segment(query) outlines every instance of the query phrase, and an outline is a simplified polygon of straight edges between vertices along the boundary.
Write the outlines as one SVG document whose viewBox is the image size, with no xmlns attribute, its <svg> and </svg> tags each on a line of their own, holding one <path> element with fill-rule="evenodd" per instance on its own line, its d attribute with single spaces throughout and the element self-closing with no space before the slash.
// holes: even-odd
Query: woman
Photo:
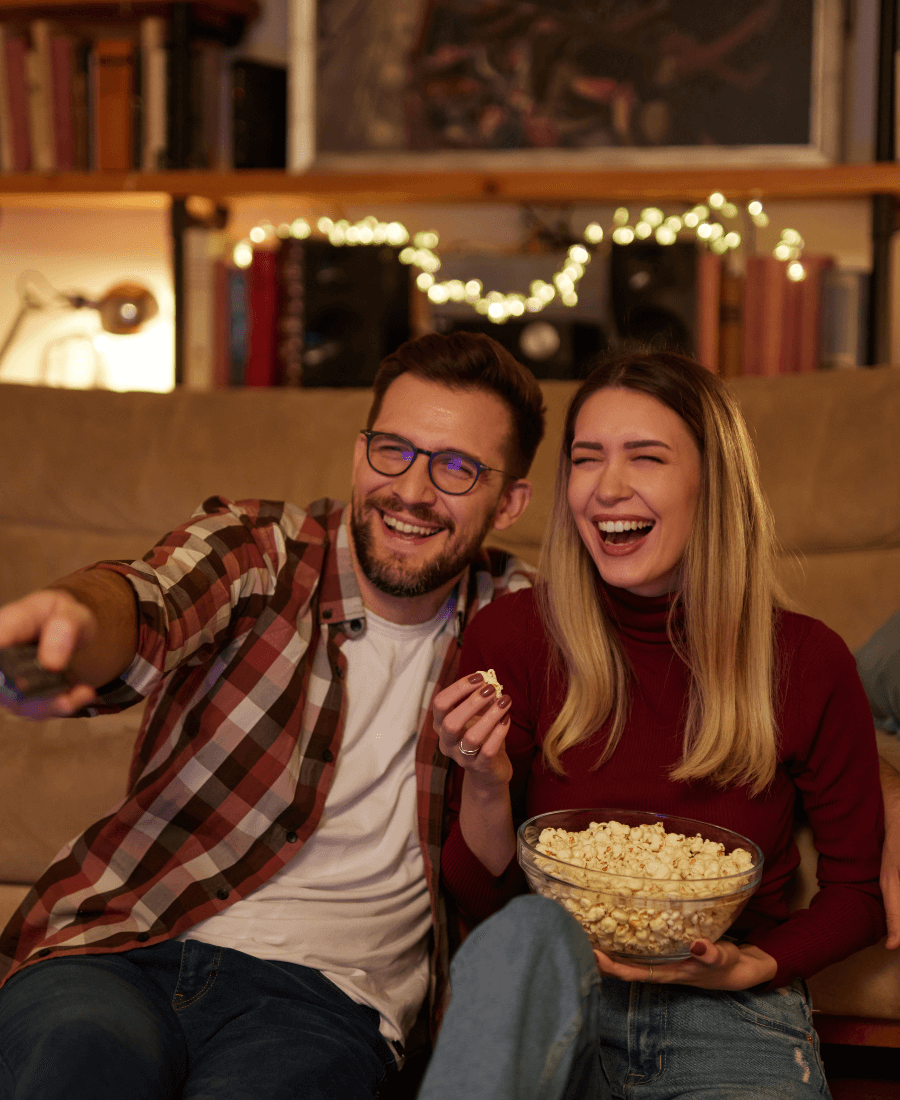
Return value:
<svg viewBox="0 0 900 1100">
<path fill-rule="evenodd" d="M 442 853 L 445 882 L 465 915 L 480 922 L 526 888 L 515 858 L 515 823 L 539 813 L 568 808 L 613 807 L 681 815 L 733 829 L 758 843 L 766 859 L 760 887 L 723 941 L 696 940 L 687 961 L 638 966 L 593 953 L 580 927 L 556 903 L 535 897 L 518 899 L 472 933 L 454 962 L 454 996 L 419 1100 L 460 1095 L 493 1097 L 645 1097 L 828 1096 L 803 978 L 878 939 L 885 929 L 877 882 L 883 821 L 873 726 L 852 657 L 840 638 L 820 622 L 785 610 L 774 575 L 775 539 L 746 426 L 725 385 L 697 363 L 676 354 L 655 353 L 614 360 L 597 368 L 576 392 L 567 415 L 552 516 L 541 562 L 546 584 L 505 598 L 482 612 L 466 631 L 460 680 L 436 697 L 435 713 L 443 751 L 459 765 L 454 806 L 459 811 Z M 789 914 L 786 889 L 799 858 L 791 838 L 794 814 L 801 806 L 811 822 L 818 851 L 820 889 L 809 909 Z M 494 668 L 505 692 L 494 702 L 476 669 Z"/>
</svg>

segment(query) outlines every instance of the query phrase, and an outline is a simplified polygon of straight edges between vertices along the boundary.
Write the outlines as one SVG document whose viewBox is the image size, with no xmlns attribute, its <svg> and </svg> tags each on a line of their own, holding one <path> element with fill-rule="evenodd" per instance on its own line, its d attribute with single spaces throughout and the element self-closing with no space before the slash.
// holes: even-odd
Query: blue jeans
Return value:
<svg viewBox="0 0 900 1100">
<path fill-rule="evenodd" d="M 193 941 L 168 942 L 120 953 L 46 960 L 15 975 L 0 992 L 0 1099 L 18 1100 L 248 1100 L 370 1100 L 397 1066 L 390 1046 L 380 1034 L 378 1011 L 354 1002 L 319 972 L 297 964 L 263 961 L 241 952 Z"/>
<path fill-rule="evenodd" d="M 805 990 L 791 987 L 766 993 L 705 991 L 685 986 L 624 982 L 599 975 L 588 939 L 574 919 L 559 904 L 533 895 L 516 899 L 470 934 L 452 965 L 453 997 L 417 1100 L 643 1100 L 769 1098 L 800 1100 L 829 1097 Z"/>
</svg>

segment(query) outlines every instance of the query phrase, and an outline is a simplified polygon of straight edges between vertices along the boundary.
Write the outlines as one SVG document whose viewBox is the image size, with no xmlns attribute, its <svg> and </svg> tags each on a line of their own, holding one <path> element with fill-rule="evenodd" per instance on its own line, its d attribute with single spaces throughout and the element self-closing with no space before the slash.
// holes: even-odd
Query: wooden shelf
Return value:
<svg viewBox="0 0 900 1100">
<path fill-rule="evenodd" d="M 0 204 L 51 206 L 64 195 L 128 196 L 136 206 L 142 194 L 155 206 L 160 194 L 179 197 L 197 195 L 223 201 L 243 196 L 282 195 L 345 202 L 459 202 L 490 201 L 556 203 L 618 201 L 622 202 L 700 200 L 719 189 L 730 199 L 810 199 L 867 197 L 874 193 L 900 194 L 900 164 L 881 164 L 804 167 L 643 170 L 551 171 L 512 171 L 492 172 L 475 170 L 347 172 L 311 171 L 303 174 L 250 170 L 226 173 L 191 171 L 151 173 L 0 173 Z"/>
<path fill-rule="evenodd" d="M 147 14 L 163 14 L 181 0 L 36 0 L 30 4 L 27 0 L 0 0 L 0 18 L 18 18 L 29 19 L 45 17 L 58 18 L 70 13 L 82 20 L 88 20 L 96 16 L 103 18 L 118 15 L 131 21 Z M 259 14 L 260 6 L 259 0 L 187 0 L 195 9 L 213 11 L 253 19 Z"/>
</svg>

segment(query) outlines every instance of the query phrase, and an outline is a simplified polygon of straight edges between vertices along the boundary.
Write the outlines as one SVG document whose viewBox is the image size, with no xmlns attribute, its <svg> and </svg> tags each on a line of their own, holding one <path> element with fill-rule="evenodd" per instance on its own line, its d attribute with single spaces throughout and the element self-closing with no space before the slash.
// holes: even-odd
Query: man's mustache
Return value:
<svg viewBox="0 0 900 1100">
<path fill-rule="evenodd" d="M 392 512 L 402 516 L 409 516 L 419 521 L 443 528 L 452 534 L 455 530 L 455 525 L 448 517 L 439 515 L 426 504 L 418 503 L 409 504 L 403 501 L 394 493 L 386 497 L 372 496 L 367 497 L 365 503 L 367 508 L 376 508 L 383 511 Z"/>
</svg>

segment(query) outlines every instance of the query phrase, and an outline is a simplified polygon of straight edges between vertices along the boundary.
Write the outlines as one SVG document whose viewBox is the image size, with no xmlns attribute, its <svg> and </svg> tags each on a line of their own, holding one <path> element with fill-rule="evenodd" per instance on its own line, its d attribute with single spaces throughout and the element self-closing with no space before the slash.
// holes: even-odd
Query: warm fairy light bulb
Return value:
<svg viewBox="0 0 900 1100">
<path fill-rule="evenodd" d="M 704 240 L 710 239 L 712 236 L 712 225 L 705 222 L 698 226 L 696 231 L 698 237 Z"/>
<path fill-rule="evenodd" d="M 570 259 L 576 263 L 583 265 L 590 260 L 590 254 L 587 249 L 580 245 L 573 245 L 569 250 L 568 255 Z"/>
<path fill-rule="evenodd" d="M 725 217 L 731 219 L 738 215 L 738 207 L 734 204 L 730 202 L 726 202 L 721 208 L 720 213 Z"/>
<path fill-rule="evenodd" d="M 798 282 L 806 278 L 806 271 L 802 263 L 795 261 L 789 264 L 786 272 L 788 277 L 791 281 Z"/>
<path fill-rule="evenodd" d="M 672 245 L 676 240 L 676 234 L 668 225 L 661 225 L 656 231 L 655 237 L 658 243 L 662 245 Z"/>
<path fill-rule="evenodd" d="M 389 244 L 395 246 L 400 246 L 406 244 L 409 240 L 409 235 L 406 229 L 401 223 L 395 221 L 390 223 L 386 227 L 386 239 Z"/>
<path fill-rule="evenodd" d="M 697 213 L 692 210 L 684 215 L 683 219 L 683 224 L 689 228 L 696 228 L 699 224 L 701 219 Z"/>
<path fill-rule="evenodd" d="M 526 308 L 529 312 L 534 313 L 540 312 L 544 307 L 544 303 L 540 298 L 532 296 L 526 299 Z"/>
<path fill-rule="evenodd" d="M 654 228 L 646 221 L 640 220 L 634 228 L 634 235 L 642 240 L 647 239 L 651 234 Z"/>
<path fill-rule="evenodd" d="M 613 231 L 612 238 L 615 243 L 621 245 L 627 245 L 633 242 L 635 234 L 632 229 L 622 226 Z"/>
<path fill-rule="evenodd" d="M 306 239 L 311 234 L 311 228 L 308 222 L 302 218 L 296 218 L 291 224 L 291 232 L 294 238 L 299 239 Z"/>
<path fill-rule="evenodd" d="M 789 228 L 784 230 L 783 229 L 781 236 L 784 243 L 793 246 L 802 246 L 803 242 L 799 233 L 795 230 Z"/>
<path fill-rule="evenodd" d="M 447 286 L 443 284 L 436 284 L 428 289 L 427 294 L 429 300 L 437 304 L 441 304 L 447 301 L 450 297 L 449 290 Z"/>
<path fill-rule="evenodd" d="M 233 261 L 238 268 L 246 268 L 251 265 L 253 257 L 253 249 L 251 245 L 248 241 L 241 241 L 234 247 L 232 255 Z"/>
<path fill-rule="evenodd" d="M 710 247 L 715 254 L 722 255 L 728 250 L 728 246 L 726 245 L 723 237 L 719 237 L 711 242 Z"/>
<path fill-rule="evenodd" d="M 604 231 L 598 223 L 594 222 L 588 225 L 584 232 L 585 239 L 589 242 L 595 244 L 601 242 L 604 236 Z"/>
<path fill-rule="evenodd" d="M 792 250 L 787 244 L 782 243 L 774 248 L 774 254 L 777 259 L 784 261 L 790 259 Z"/>
<path fill-rule="evenodd" d="M 481 315 L 487 315 L 490 305 L 490 304 L 486 299 L 482 298 L 476 302 L 474 309 Z"/>
<path fill-rule="evenodd" d="M 467 297 L 478 297 L 481 293 L 483 286 L 482 281 L 475 279 L 467 281 L 464 288 Z"/>
<path fill-rule="evenodd" d="M 664 224 L 668 228 L 673 232 L 677 234 L 682 228 L 683 223 L 681 218 L 673 215 L 667 218 Z"/>
<path fill-rule="evenodd" d="M 654 229 L 663 223 L 664 217 L 663 211 L 655 207 L 650 207 L 641 211 L 641 220 L 647 223 Z"/>
<path fill-rule="evenodd" d="M 407 265 L 415 263 L 417 253 L 415 249 L 410 247 L 406 247 L 400 252 L 398 258 L 400 262 Z"/>
<path fill-rule="evenodd" d="M 724 195 L 719 192 L 715 192 L 710 195 L 707 201 L 709 205 L 712 209 L 719 209 L 723 207 L 726 201 Z"/>
<path fill-rule="evenodd" d="M 291 237 L 291 226 L 285 222 L 278 225 L 276 232 L 279 239 L 287 239 Z"/>
<path fill-rule="evenodd" d="M 733 231 L 727 234 L 724 238 L 724 242 L 727 247 L 731 249 L 734 249 L 740 246 L 741 240 L 740 234 Z"/>
<path fill-rule="evenodd" d="M 764 212 L 760 212 L 759 214 L 753 215 L 752 219 L 757 227 L 764 228 L 769 225 L 769 220 L 768 215 Z"/>
<path fill-rule="evenodd" d="M 758 200 L 753 200 L 748 204 L 747 209 L 750 215 L 754 217 L 762 213 L 763 209 L 762 203 Z"/>
<path fill-rule="evenodd" d="M 619 226 L 624 226 L 628 224 L 629 220 L 629 213 L 627 209 L 628 208 L 620 207 L 615 210 L 613 217 L 613 221 Z"/>
<path fill-rule="evenodd" d="M 262 226 L 257 225 L 251 228 L 249 235 L 251 241 L 256 244 L 264 242 L 266 238 L 266 233 Z"/>
<path fill-rule="evenodd" d="M 435 282 L 433 275 L 427 272 L 421 272 L 415 281 L 420 290 L 427 291 Z"/>
</svg>

